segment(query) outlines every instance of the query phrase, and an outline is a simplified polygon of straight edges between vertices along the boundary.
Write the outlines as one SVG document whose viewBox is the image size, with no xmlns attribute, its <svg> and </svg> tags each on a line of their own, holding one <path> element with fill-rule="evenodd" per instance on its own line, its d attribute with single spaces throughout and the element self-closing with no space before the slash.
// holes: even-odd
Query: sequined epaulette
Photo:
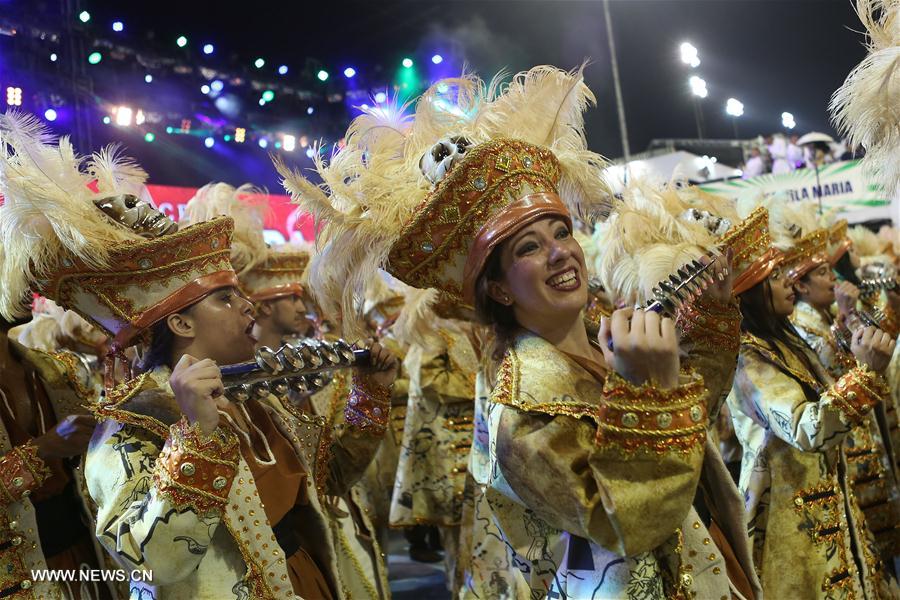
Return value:
<svg viewBox="0 0 900 600">
<path fill-rule="evenodd" d="M 98 420 L 112 419 L 119 422 L 148 430 L 163 439 L 167 439 L 169 432 L 169 427 L 160 420 L 149 415 L 128 410 L 123 406 L 142 392 L 159 388 L 151 376 L 151 372 L 146 372 L 108 391 L 105 397 L 90 408 Z"/>
</svg>

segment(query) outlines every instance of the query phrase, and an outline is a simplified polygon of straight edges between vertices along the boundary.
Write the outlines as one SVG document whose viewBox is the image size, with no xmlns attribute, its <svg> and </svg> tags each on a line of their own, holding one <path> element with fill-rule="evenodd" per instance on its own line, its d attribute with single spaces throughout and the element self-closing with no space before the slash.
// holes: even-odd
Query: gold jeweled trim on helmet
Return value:
<svg viewBox="0 0 900 600">
<path fill-rule="evenodd" d="M 464 266 L 468 255 L 480 230 L 490 218 L 524 195 L 543 192 L 555 193 L 561 174 L 559 162 L 549 149 L 513 139 L 497 139 L 472 148 L 460 164 L 456 165 L 439 183 L 416 212 L 414 218 L 404 228 L 399 239 L 391 248 L 387 270 L 394 276 L 408 284 L 421 289 L 432 287 L 439 289 L 454 300 L 462 301 Z"/>
</svg>

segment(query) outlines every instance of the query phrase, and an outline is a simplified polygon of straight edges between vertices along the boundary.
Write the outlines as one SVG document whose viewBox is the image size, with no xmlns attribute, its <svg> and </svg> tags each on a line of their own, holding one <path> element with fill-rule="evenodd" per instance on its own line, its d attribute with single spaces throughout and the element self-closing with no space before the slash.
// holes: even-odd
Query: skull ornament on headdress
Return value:
<svg viewBox="0 0 900 600">
<path fill-rule="evenodd" d="M 455 164 L 460 162 L 469 148 L 473 146 L 472 142 L 462 136 L 451 136 L 440 140 L 427 152 L 420 158 L 420 169 L 427 180 L 433 184 L 437 184 Z"/>
</svg>

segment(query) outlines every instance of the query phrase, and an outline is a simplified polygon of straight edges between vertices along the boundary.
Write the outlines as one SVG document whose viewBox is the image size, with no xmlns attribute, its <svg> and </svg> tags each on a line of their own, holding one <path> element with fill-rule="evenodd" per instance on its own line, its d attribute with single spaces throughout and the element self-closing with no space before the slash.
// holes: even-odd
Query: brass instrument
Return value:
<svg viewBox="0 0 900 600">
<path fill-rule="evenodd" d="M 326 373 L 339 369 L 368 366 L 370 357 L 369 350 L 354 348 L 343 340 L 327 342 L 310 338 L 289 341 L 276 350 L 263 346 L 256 351 L 255 360 L 220 367 L 227 399 L 241 403 L 252 397 L 263 398 L 271 392 L 280 396 L 292 391 L 309 394 L 327 385 Z"/>
</svg>

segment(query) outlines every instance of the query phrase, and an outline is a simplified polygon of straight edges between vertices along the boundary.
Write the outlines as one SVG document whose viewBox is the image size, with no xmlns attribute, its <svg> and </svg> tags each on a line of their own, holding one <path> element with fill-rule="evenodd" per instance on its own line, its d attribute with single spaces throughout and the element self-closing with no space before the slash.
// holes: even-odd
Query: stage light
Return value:
<svg viewBox="0 0 900 600">
<path fill-rule="evenodd" d="M 87 10 L 83 11 L 79 14 L 79 19 L 82 23 L 86 23 L 90 21 L 91 17 L 90 13 Z"/>
<path fill-rule="evenodd" d="M 232 140 L 232 136 L 229 134 L 227 134 L 223 136 L 223 140 L 226 142 L 230 142 Z"/>
<path fill-rule="evenodd" d="M 743 115 L 744 110 L 744 106 L 741 102 L 734 98 L 729 98 L 726 103 L 725 109 L 727 114 L 733 117 L 739 117 Z"/>
<path fill-rule="evenodd" d="M 265 99 L 261 98 L 260 98 L 258 102 L 259 106 L 265 106 L 266 102 Z"/>
<path fill-rule="evenodd" d="M 797 125 L 792 114 L 788 112 L 782 112 L 782 126 L 788 129 L 792 129 Z"/>
<path fill-rule="evenodd" d="M 112 28 L 114 32 L 122 32 L 124 28 L 124 24 L 120 21 L 116 21 L 112 23 Z"/>
<path fill-rule="evenodd" d="M 283 149 L 286 151 L 291 152 L 295 150 L 296 146 L 296 140 L 295 136 L 286 134 L 283 138 Z"/>
<path fill-rule="evenodd" d="M 327 71 L 323 70 L 319 70 L 317 74 L 317 78 L 322 82 L 326 81 L 329 77 L 329 75 Z"/>
<path fill-rule="evenodd" d="M 299 142 L 301 148 L 305 148 L 309 145 L 308 140 L 308 136 L 304 135 L 300 137 Z"/>
<path fill-rule="evenodd" d="M 259 146 L 264 149 L 267 148 L 268 144 L 268 140 L 264 138 L 260 138 L 258 142 Z"/>
<path fill-rule="evenodd" d="M 150 74 L 146 74 L 144 78 L 145 83 L 152 83 L 153 79 L 153 76 Z"/>
<path fill-rule="evenodd" d="M 151 143 L 155 141 L 155 134 L 151 132 L 147 132 L 144 137 L 144 140 L 149 143 Z"/>
<path fill-rule="evenodd" d="M 265 90 L 262 95 L 262 99 L 266 102 L 270 102 L 274 100 L 275 96 L 275 95 L 274 91 L 270 90 Z"/>
<path fill-rule="evenodd" d="M 377 103 L 381 103 L 385 102 L 387 97 L 385 93 L 383 92 L 379 92 L 375 94 L 375 100 Z"/>
<path fill-rule="evenodd" d="M 365 103 L 364 103 L 359 107 L 363 110 L 367 110 L 369 109 L 369 105 Z"/>
<path fill-rule="evenodd" d="M 307 112 L 308 115 L 312 115 L 314 112 L 314 108 L 312 107 L 308 107 L 306 112 Z"/>
<path fill-rule="evenodd" d="M 224 86 L 223 82 L 219 80 L 215 80 L 211 82 L 210 86 L 212 90 L 213 91 L 217 92 L 221 92 L 223 90 Z"/>
<path fill-rule="evenodd" d="M 135 124 L 138 125 L 142 125 L 145 121 L 145 116 L 142 110 L 138 109 L 135 115 Z"/>
<path fill-rule="evenodd" d="M 22 102 L 22 89 L 18 87 L 9 86 L 6 90 L 6 97 L 7 105 L 12 106 L 21 106 Z"/>
<path fill-rule="evenodd" d="M 433 64 L 441 64 L 443 61 L 443 57 L 439 54 L 434 54 L 431 59 Z"/>
<path fill-rule="evenodd" d="M 171 134 L 174 132 L 174 128 L 170 126 L 167 126 L 166 128 L 166 132 L 167 134 Z"/>
<path fill-rule="evenodd" d="M 234 139 L 236 143 L 243 143 L 245 140 L 245 136 L 246 132 L 245 128 L 239 127 L 235 129 Z"/>
<path fill-rule="evenodd" d="M 214 138 L 212 137 L 206 137 L 204 141 L 204 145 L 208 148 L 212 148 L 214 146 L 215 142 Z"/>
<path fill-rule="evenodd" d="M 51 62 L 56 62 L 58 59 L 58 55 L 55 53 L 51 53 L 50 58 Z"/>
<path fill-rule="evenodd" d="M 203 47 L 203 53 L 207 55 L 211 55 L 214 51 L 214 45 L 212 44 L 205 44 Z"/>
<path fill-rule="evenodd" d="M 278 73 L 281 75 L 286 75 L 288 72 L 288 67 L 285 65 L 280 65 L 278 69 Z"/>
<path fill-rule="evenodd" d="M 274 148 L 277 149 L 281 149 L 282 145 L 281 142 L 277 141 L 274 144 Z"/>
<path fill-rule="evenodd" d="M 104 116 L 102 120 L 103 123 L 107 125 L 109 125 L 111 122 L 111 118 L 108 116 Z"/>
<path fill-rule="evenodd" d="M 201 92 L 205 95 L 210 93 L 211 89 L 209 85 L 205 84 L 201 86 Z"/>
<path fill-rule="evenodd" d="M 707 97 L 708 93 L 705 80 L 697 76 L 691 76 L 689 79 L 689 85 L 690 85 L 692 94 L 698 97 L 703 98 Z"/>
<path fill-rule="evenodd" d="M 184 36 L 179 36 L 176 41 L 177 46 L 181 48 L 183 48 L 187 45 L 188 41 L 188 39 Z"/>
<path fill-rule="evenodd" d="M 101 62 L 102 58 L 102 54 L 99 52 L 92 52 L 88 57 L 88 61 L 90 65 L 95 65 Z"/>
<path fill-rule="evenodd" d="M 402 66 L 405 68 L 411 68 L 414 64 L 411 58 L 404 58 L 402 61 Z"/>
<path fill-rule="evenodd" d="M 257 69 L 261 69 L 265 64 L 265 60 L 262 58 L 258 58 L 254 60 L 254 65 Z"/>
<path fill-rule="evenodd" d="M 116 124 L 119 126 L 130 126 L 132 122 L 133 112 L 131 108 L 124 106 L 120 106 L 115 110 Z"/>
<path fill-rule="evenodd" d="M 51 122 L 55 121 L 57 118 L 57 110 L 56 112 L 53 108 L 49 108 L 44 112 L 45 119 Z"/>
<path fill-rule="evenodd" d="M 685 42 L 680 45 L 680 53 L 682 62 L 694 68 L 700 65 L 700 61 L 697 48 L 688 42 Z"/>
<path fill-rule="evenodd" d="M 315 153 L 311 147 L 306 149 L 306 156 L 309 158 L 314 158 L 312 157 L 316 154 Z"/>
<path fill-rule="evenodd" d="M 346 78 L 353 78 L 356 74 L 356 72 L 354 68 L 350 67 L 348 67 L 343 72 Z"/>
</svg>

